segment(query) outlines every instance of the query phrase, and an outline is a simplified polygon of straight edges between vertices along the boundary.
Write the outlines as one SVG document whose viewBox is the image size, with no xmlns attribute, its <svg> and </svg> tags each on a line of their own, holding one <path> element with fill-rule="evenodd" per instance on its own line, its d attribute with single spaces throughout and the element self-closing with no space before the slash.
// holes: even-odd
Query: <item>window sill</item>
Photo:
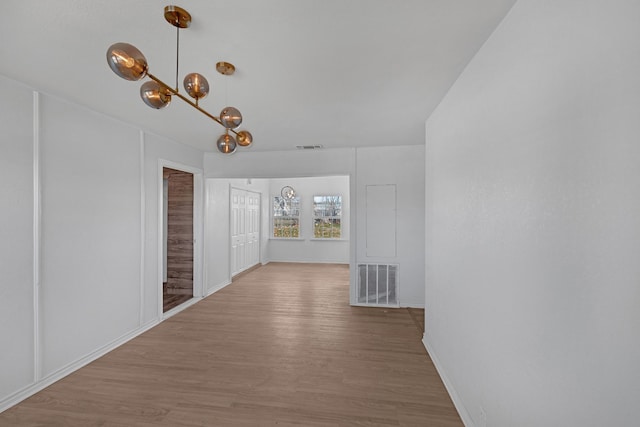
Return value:
<svg viewBox="0 0 640 427">
<path fill-rule="evenodd" d="M 286 238 L 288 237 L 270 237 L 269 240 L 284 241 L 302 241 L 306 240 L 304 238 L 296 237 Z"/>
<path fill-rule="evenodd" d="M 308 240 L 313 241 L 319 241 L 338 242 L 348 242 L 349 240 L 350 239 L 338 238 L 311 238 Z"/>
</svg>

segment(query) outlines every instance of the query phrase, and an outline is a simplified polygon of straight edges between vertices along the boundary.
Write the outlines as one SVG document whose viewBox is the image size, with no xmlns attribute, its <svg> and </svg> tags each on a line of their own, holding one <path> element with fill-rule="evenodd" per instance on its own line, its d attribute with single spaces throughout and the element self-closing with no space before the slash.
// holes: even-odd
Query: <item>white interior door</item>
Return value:
<svg viewBox="0 0 640 427">
<path fill-rule="evenodd" d="M 247 268 L 254 266 L 259 262 L 259 254 L 260 242 L 259 238 L 260 226 L 260 193 L 247 192 L 247 213 L 246 217 L 247 221 L 247 235 L 246 254 Z"/>
<path fill-rule="evenodd" d="M 255 265 L 259 262 L 260 235 L 260 194 L 244 190 L 231 188 L 231 205 L 230 219 L 231 241 L 231 274 L 232 276 L 249 268 Z"/>
<path fill-rule="evenodd" d="M 231 202 L 230 223 L 231 235 L 231 270 L 232 276 L 243 270 L 246 262 L 246 249 L 245 247 L 247 238 L 246 233 L 246 191 L 232 188 L 231 191 Z"/>
</svg>

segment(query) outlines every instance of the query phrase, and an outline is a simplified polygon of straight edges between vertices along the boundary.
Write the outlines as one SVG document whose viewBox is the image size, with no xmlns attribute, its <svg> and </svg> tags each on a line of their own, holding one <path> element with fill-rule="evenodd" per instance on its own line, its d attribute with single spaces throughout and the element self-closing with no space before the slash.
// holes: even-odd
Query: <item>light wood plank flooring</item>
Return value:
<svg viewBox="0 0 640 427">
<path fill-rule="evenodd" d="M 273 263 L 244 275 L 232 284 L 0 415 L 0 425 L 7 426 L 402 426 L 463 426 L 433 365 L 420 341 L 421 335 L 408 310 L 353 307 L 348 306 L 348 267 L 339 265 L 285 264 Z"/>
</svg>

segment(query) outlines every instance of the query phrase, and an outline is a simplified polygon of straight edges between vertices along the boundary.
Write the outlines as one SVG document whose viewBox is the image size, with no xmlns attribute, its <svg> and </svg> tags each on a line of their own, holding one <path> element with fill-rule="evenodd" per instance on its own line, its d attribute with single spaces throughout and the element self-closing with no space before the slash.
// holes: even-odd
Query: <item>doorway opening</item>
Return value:
<svg viewBox="0 0 640 427">
<path fill-rule="evenodd" d="M 194 297 L 193 283 L 194 277 L 194 175 L 191 173 L 164 167 L 163 172 L 163 306 L 164 313 Z"/>
</svg>

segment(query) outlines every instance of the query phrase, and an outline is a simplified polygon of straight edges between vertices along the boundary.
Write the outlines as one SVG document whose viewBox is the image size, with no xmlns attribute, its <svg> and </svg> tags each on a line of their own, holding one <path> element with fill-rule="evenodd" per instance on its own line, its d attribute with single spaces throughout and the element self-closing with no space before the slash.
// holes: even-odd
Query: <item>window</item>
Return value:
<svg viewBox="0 0 640 427">
<path fill-rule="evenodd" d="M 341 238 L 341 232 L 342 196 L 314 196 L 313 201 L 314 238 Z"/>
<path fill-rule="evenodd" d="M 300 213 L 300 200 L 297 196 L 290 199 L 286 199 L 280 196 L 275 196 L 273 199 L 272 213 L 273 211 L 273 233 L 272 237 L 281 238 L 297 238 L 301 235 L 299 233 Z"/>
</svg>

